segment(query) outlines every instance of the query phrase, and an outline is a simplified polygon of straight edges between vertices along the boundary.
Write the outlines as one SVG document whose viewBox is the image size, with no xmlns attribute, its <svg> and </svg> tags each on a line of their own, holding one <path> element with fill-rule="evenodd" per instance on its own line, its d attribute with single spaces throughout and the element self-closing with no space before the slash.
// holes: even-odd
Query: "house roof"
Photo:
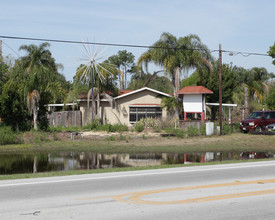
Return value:
<svg viewBox="0 0 275 220">
<path fill-rule="evenodd" d="M 126 94 L 130 92 L 133 92 L 133 90 L 120 90 L 119 93 L 120 91 L 120 95 L 122 95 Z"/>
<path fill-rule="evenodd" d="M 176 93 L 180 95 L 181 94 L 212 94 L 214 93 L 210 90 L 202 86 L 187 86 L 183 88 Z"/>
<path fill-rule="evenodd" d="M 136 106 L 144 107 L 159 106 L 160 106 L 160 104 L 156 104 L 150 103 L 152 104 L 148 103 L 150 104 L 146 103 L 140 103 L 136 104 L 131 104 L 128 106 L 133 107 L 138 107 Z"/>
<path fill-rule="evenodd" d="M 115 99 L 117 99 L 131 95 L 139 92 L 147 90 L 158 94 L 161 95 L 165 96 L 170 97 L 170 95 L 166 93 L 161 92 L 157 90 L 152 89 L 147 87 L 143 87 L 143 88 L 136 90 L 126 93 L 123 94 L 114 98 Z"/>
</svg>

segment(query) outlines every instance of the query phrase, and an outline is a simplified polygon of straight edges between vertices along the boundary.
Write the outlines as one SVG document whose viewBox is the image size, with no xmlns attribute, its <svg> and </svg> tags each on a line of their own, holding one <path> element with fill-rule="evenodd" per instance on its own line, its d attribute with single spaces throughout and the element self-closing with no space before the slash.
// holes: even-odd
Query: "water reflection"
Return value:
<svg viewBox="0 0 275 220">
<path fill-rule="evenodd" d="M 66 153 L 44 154 L 34 155 L 26 154 L 4 155 L 0 155 L 0 174 L 29 173 L 36 172 L 55 171 L 89 169 L 95 169 L 121 167 L 128 167 L 151 166 L 165 164 L 177 164 L 200 163 L 215 161 L 232 160 L 252 159 L 271 158 L 275 158 L 275 154 L 263 152 L 229 152 L 225 153 L 221 152 L 193 153 L 161 153 L 157 154 L 153 153 L 149 154 L 106 154 L 87 152 L 77 153 L 70 152 Z"/>
</svg>

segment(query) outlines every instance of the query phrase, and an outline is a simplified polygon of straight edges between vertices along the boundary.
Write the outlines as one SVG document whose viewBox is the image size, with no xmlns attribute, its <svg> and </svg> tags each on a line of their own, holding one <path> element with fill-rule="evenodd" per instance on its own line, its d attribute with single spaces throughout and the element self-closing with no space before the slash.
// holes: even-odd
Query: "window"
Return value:
<svg viewBox="0 0 275 220">
<path fill-rule="evenodd" d="M 275 119 L 275 112 L 270 112 L 271 119 Z"/>
<path fill-rule="evenodd" d="M 130 107 L 130 117 L 129 119 L 131 123 L 134 123 L 142 119 L 143 118 L 150 118 L 148 117 L 155 118 L 161 118 L 162 116 L 162 109 L 159 107 Z"/>
</svg>

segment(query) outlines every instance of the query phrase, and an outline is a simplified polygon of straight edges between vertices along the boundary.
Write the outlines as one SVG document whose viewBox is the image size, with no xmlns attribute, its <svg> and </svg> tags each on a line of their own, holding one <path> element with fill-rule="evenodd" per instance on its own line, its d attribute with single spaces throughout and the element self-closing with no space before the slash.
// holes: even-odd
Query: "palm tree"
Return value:
<svg viewBox="0 0 275 220">
<path fill-rule="evenodd" d="M 236 92 L 235 96 L 235 100 L 239 101 L 240 104 L 243 100 L 244 107 L 244 111 L 243 118 L 246 118 L 249 114 L 250 102 L 253 100 L 257 102 L 258 103 L 263 103 L 264 98 L 264 94 L 268 91 L 270 86 L 268 82 L 268 81 L 275 76 L 271 73 L 267 73 L 269 72 L 264 68 L 261 68 L 255 67 L 249 70 L 246 70 L 242 68 L 239 68 L 239 74 L 238 72 L 240 85 L 238 92 Z"/>
<path fill-rule="evenodd" d="M 20 59 L 22 66 L 26 71 L 28 75 L 28 79 L 26 81 L 25 90 L 27 90 L 27 99 L 29 111 L 33 114 L 34 128 L 37 131 L 37 120 L 39 108 L 40 100 L 42 101 L 41 105 L 48 104 L 44 102 L 50 101 L 50 97 L 54 97 L 52 101 L 55 101 L 56 97 L 65 92 L 63 91 L 60 79 L 60 75 L 57 69 L 63 66 L 59 64 L 56 64 L 54 59 L 51 55 L 51 53 L 48 49 L 50 43 L 43 43 L 39 46 L 33 45 L 22 45 L 19 50 L 23 50 L 28 53 Z"/>
<path fill-rule="evenodd" d="M 155 64 L 164 68 L 164 72 L 171 77 L 171 81 L 173 86 L 174 94 L 175 98 L 177 96 L 176 93 L 180 88 L 180 77 L 183 71 L 188 72 L 189 69 L 199 67 L 204 64 L 207 63 L 207 59 L 211 59 L 210 53 L 207 47 L 201 42 L 200 38 L 196 35 L 191 34 L 184 37 L 178 38 L 169 33 L 165 32 L 161 36 L 159 40 L 153 44 L 151 48 L 146 52 L 142 54 L 137 63 L 137 66 L 141 66 L 141 64 L 144 64 L 147 70 L 148 63 L 152 62 Z M 178 111 L 176 111 L 176 117 L 178 117 Z"/>
<path fill-rule="evenodd" d="M 153 44 L 151 48 L 140 57 L 137 64 L 139 66 L 144 63 L 147 70 L 148 64 L 151 62 L 164 68 L 164 72 L 170 76 L 173 86 L 175 96 L 180 87 L 180 76 L 183 71 L 188 71 L 189 69 L 198 67 L 208 61 L 206 60 L 211 58 L 208 48 L 203 44 L 201 42 L 200 38 L 196 35 L 191 34 L 184 37 L 177 38 L 170 33 L 164 32 L 161 36 L 159 40 Z"/>
<path fill-rule="evenodd" d="M 46 43 L 43 43 L 39 46 L 33 45 L 35 44 L 27 45 L 22 45 L 19 49 L 19 50 L 23 50 L 27 52 L 27 55 L 23 57 L 22 58 L 21 60 L 23 64 L 23 67 L 26 68 L 28 73 L 31 73 L 37 67 L 51 68 L 56 71 L 57 71 L 58 65 L 55 64 L 55 60 L 52 58 L 51 53 L 47 48 L 51 45 L 50 44 L 45 42 Z"/>
<path fill-rule="evenodd" d="M 27 105 L 30 113 L 33 114 L 33 118 L 34 128 L 36 130 L 38 129 L 37 124 L 38 113 L 39 107 L 40 95 L 38 91 L 36 90 L 34 90 L 30 92 L 29 93 L 27 97 Z"/>
</svg>

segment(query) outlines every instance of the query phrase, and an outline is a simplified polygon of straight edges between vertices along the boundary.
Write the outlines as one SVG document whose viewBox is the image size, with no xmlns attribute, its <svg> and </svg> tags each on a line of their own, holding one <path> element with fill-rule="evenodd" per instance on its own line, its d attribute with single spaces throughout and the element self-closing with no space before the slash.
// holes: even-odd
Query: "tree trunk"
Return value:
<svg viewBox="0 0 275 220">
<path fill-rule="evenodd" d="M 248 89 L 245 85 L 244 90 L 244 96 L 245 94 L 244 102 L 245 114 L 245 118 L 247 118 L 249 114 L 249 98 Z"/>
<path fill-rule="evenodd" d="M 124 66 L 124 72 L 125 78 L 124 89 L 128 88 L 127 87 L 127 72 L 126 63 Z"/>
<path fill-rule="evenodd" d="M 37 173 L 37 157 L 35 154 L 33 164 L 33 173 Z"/>
<path fill-rule="evenodd" d="M 175 74 L 174 72 L 175 76 L 175 89 L 177 93 L 180 89 L 180 69 L 178 66 L 175 70 Z"/>
<path fill-rule="evenodd" d="M 100 119 L 100 95 L 98 90 L 97 96 L 96 100 L 97 98 L 97 109 L 96 114 L 97 112 L 97 118 Z"/>
<path fill-rule="evenodd" d="M 173 79 L 174 83 L 172 84 L 174 84 L 173 89 L 174 87 L 174 94 L 175 98 L 177 98 L 177 94 L 176 94 L 180 89 L 180 68 L 178 67 L 177 66 L 174 70 L 174 75 Z M 177 106 L 175 109 L 175 118 L 178 119 L 179 119 L 179 109 Z"/>
<path fill-rule="evenodd" d="M 37 107 L 34 107 L 33 114 L 33 120 L 34 126 L 34 130 L 37 130 L 38 129 L 37 122 L 38 115 L 38 111 Z"/>
</svg>

